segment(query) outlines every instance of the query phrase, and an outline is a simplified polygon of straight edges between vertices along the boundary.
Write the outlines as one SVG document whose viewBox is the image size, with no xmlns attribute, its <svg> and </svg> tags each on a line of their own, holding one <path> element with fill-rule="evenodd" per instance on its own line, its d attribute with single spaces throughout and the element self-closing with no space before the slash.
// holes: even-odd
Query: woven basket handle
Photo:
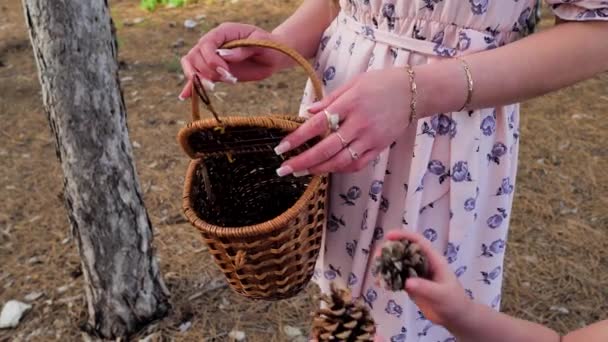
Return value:
<svg viewBox="0 0 608 342">
<path fill-rule="evenodd" d="M 220 48 L 227 49 L 241 47 L 258 47 L 269 48 L 280 52 L 288 56 L 298 63 L 306 72 L 310 79 L 314 90 L 317 101 L 323 98 L 323 90 L 322 83 L 314 69 L 306 59 L 295 50 L 285 45 L 273 41 L 250 39 L 244 39 L 240 40 L 235 40 L 225 44 Z M 212 105 L 210 99 L 201 83 L 199 78 L 195 74 L 192 84 L 193 90 L 191 98 L 192 100 L 192 117 L 193 121 L 200 120 L 200 115 L 198 101 L 199 97 L 220 124 L 219 116 Z"/>
</svg>

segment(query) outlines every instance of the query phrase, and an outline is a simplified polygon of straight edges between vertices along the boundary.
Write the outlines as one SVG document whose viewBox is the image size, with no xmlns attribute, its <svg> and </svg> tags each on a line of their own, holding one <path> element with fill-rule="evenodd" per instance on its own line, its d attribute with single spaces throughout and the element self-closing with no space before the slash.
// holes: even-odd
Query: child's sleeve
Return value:
<svg viewBox="0 0 608 342">
<path fill-rule="evenodd" d="M 608 21 L 608 1 L 604 0 L 582 0 L 578 1 L 566 0 L 545 0 L 551 7 L 555 15 L 559 18 L 566 21 L 591 21 L 595 20 L 604 21 Z"/>
</svg>

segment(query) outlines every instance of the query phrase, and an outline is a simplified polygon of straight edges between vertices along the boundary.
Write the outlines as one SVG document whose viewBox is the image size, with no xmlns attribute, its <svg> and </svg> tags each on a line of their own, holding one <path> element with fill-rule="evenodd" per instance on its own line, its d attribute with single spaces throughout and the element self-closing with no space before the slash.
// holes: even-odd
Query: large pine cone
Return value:
<svg viewBox="0 0 608 342">
<path fill-rule="evenodd" d="M 400 291 L 404 290 L 406 280 L 411 277 L 416 277 L 429 278 L 428 264 L 426 258 L 421 251 L 420 246 L 407 240 L 402 240 L 398 241 L 388 241 L 382 249 L 381 254 L 376 260 L 376 272 L 379 273 L 386 289 L 394 291 Z"/>
<path fill-rule="evenodd" d="M 331 286 L 331 295 L 323 295 L 321 299 L 327 306 L 318 310 L 313 316 L 312 331 L 312 337 L 319 342 L 330 341 L 342 341 L 346 342 L 369 341 L 373 341 L 375 332 L 375 324 L 370 312 L 364 304 L 359 300 L 353 301 L 352 295 L 350 291 L 346 289 L 339 289 L 333 283 Z"/>
</svg>

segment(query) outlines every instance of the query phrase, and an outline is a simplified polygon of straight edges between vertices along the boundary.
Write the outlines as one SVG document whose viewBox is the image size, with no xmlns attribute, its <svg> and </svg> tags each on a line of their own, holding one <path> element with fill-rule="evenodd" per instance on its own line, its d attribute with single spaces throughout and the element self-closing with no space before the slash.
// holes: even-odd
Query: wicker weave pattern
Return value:
<svg viewBox="0 0 608 342">
<path fill-rule="evenodd" d="M 184 206 L 186 216 L 199 230 L 217 264 L 228 279 L 230 285 L 236 292 L 253 299 L 268 299 L 277 300 L 291 297 L 303 289 L 309 281 L 314 271 L 314 267 L 319 253 L 325 219 L 325 200 L 327 189 L 327 178 L 321 178 L 318 186 L 314 186 L 315 191 L 307 191 L 297 203 L 285 213 L 273 220 L 256 226 L 233 228 L 213 226 L 202 221 L 191 207 L 191 199 L 188 194 L 192 193 L 193 174 L 201 160 L 195 160 L 190 163 L 185 186 Z M 312 185 L 307 189 L 313 189 Z"/>
<path fill-rule="evenodd" d="M 273 152 L 273 147 L 287 134 L 297 129 L 303 120 L 294 116 L 225 117 L 219 118 L 204 94 L 203 99 L 209 110 L 214 113 L 215 119 L 200 119 L 196 96 L 193 96 L 193 121 L 179 132 L 178 141 L 188 156 L 192 158 L 185 178 L 183 201 L 184 213 L 193 226 L 198 228 L 215 261 L 226 277 L 232 289 L 246 297 L 254 299 L 277 300 L 292 297 L 301 291 L 311 279 L 321 246 L 323 230 L 326 219 L 326 204 L 328 181 L 327 175 L 300 178 L 288 177 L 279 178 L 274 174 L 264 181 L 270 187 L 277 186 L 276 191 L 283 189 L 303 189 L 293 205 L 274 218 L 257 224 L 236 227 L 222 225 L 209 220 L 213 213 L 221 216 L 223 212 L 238 216 L 240 207 L 225 208 L 230 197 L 217 199 L 226 193 L 215 193 L 213 189 L 228 189 L 234 195 L 235 184 L 213 184 L 213 179 L 217 179 L 218 173 L 213 174 L 215 178 L 209 176 L 209 166 L 215 167 L 229 165 L 223 158 L 221 163 L 211 164 L 219 157 L 236 158 L 235 166 L 225 168 L 225 179 L 240 180 L 238 172 L 245 172 L 245 176 L 264 168 L 267 175 L 268 167 L 274 167 L 283 161 Z M 270 42 L 244 40 L 229 43 L 226 47 L 251 46 L 269 47 L 285 53 L 295 59 L 309 74 L 319 99 L 322 97 L 320 81 L 305 59 L 289 48 Z M 246 198 L 237 203 L 251 204 L 260 183 L 247 187 L 252 191 L 240 193 Z M 218 222 L 238 222 L 239 217 L 230 218 Z M 255 202 L 253 208 L 266 203 Z M 302 152 L 301 148 L 291 153 Z M 303 147 L 310 147 L 314 141 Z"/>
</svg>

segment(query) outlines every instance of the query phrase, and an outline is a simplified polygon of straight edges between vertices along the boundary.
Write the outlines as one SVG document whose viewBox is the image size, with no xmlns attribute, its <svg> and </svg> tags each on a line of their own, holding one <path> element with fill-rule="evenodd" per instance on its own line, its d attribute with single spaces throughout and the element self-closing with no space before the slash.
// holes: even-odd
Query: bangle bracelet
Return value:
<svg viewBox="0 0 608 342">
<path fill-rule="evenodd" d="M 406 68 L 409 78 L 411 96 L 410 101 L 410 114 L 409 118 L 408 125 L 412 123 L 413 121 L 417 119 L 416 107 L 417 101 L 416 103 L 417 97 L 417 88 L 415 80 L 415 73 L 411 66 L 407 66 Z"/>
<path fill-rule="evenodd" d="M 461 63 L 465 73 L 467 84 L 467 97 L 465 102 L 463 106 L 458 110 L 459 112 L 465 110 L 470 104 L 472 99 L 474 82 L 471 73 L 469 64 L 462 58 L 458 58 Z"/>
</svg>

